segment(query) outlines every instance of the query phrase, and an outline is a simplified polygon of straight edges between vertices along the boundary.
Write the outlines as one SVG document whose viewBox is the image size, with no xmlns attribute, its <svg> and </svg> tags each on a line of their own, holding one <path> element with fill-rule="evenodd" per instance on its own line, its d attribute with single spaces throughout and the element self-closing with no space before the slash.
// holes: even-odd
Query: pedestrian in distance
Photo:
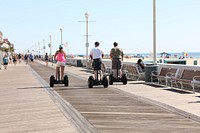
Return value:
<svg viewBox="0 0 200 133">
<path fill-rule="evenodd" d="M 14 65 L 16 66 L 17 62 L 17 54 L 13 54 L 13 57 L 12 57 Z"/>
<path fill-rule="evenodd" d="M 56 66 L 56 80 L 64 80 L 64 72 L 66 60 L 66 54 L 63 49 L 63 47 L 61 44 L 59 47 L 59 50 L 57 50 L 54 56 L 54 59 L 57 61 Z M 61 69 L 61 77 L 59 77 L 60 73 L 59 75 L 60 71 L 60 67 Z"/>
<path fill-rule="evenodd" d="M 104 53 L 102 49 L 100 48 L 100 44 L 99 42 L 95 42 L 94 44 L 95 46 L 90 52 L 90 58 L 92 62 L 92 64 L 94 71 L 94 76 L 96 81 L 99 73 L 100 76 L 100 81 L 102 78 L 102 73 L 101 69 L 102 59 L 104 57 Z"/>
<path fill-rule="evenodd" d="M 7 71 L 7 67 L 9 60 L 8 53 L 6 52 L 4 55 L 3 59 L 4 67 Z"/>
<path fill-rule="evenodd" d="M 31 62 L 33 65 L 34 57 L 32 53 L 31 53 L 29 56 Z"/>
<path fill-rule="evenodd" d="M 8 54 L 9 60 L 9 64 L 12 64 L 13 62 L 13 56 L 12 58 L 13 55 L 12 54 Z"/>
<path fill-rule="evenodd" d="M 124 56 L 123 51 L 122 49 L 118 47 L 118 43 L 116 42 L 114 42 L 113 45 L 114 46 L 111 50 L 110 53 L 110 57 L 112 61 L 112 63 L 113 75 L 116 79 L 118 75 L 121 79 L 122 73 L 121 69 L 122 65 L 123 57 Z M 117 76 L 117 72 L 118 70 L 118 74 Z"/>
<path fill-rule="evenodd" d="M 20 65 L 21 61 L 22 56 L 19 52 L 18 57 L 19 63 Z"/>
<path fill-rule="evenodd" d="M 48 52 L 47 54 L 46 52 L 45 57 L 46 66 L 48 66 L 49 57 L 48 56 Z"/>
<path fill-rule="evenodd" d="M 24 60 L 27 65 L 28 62 L 28 54 L 25 54 L 24 56 Z"/>
</svg>

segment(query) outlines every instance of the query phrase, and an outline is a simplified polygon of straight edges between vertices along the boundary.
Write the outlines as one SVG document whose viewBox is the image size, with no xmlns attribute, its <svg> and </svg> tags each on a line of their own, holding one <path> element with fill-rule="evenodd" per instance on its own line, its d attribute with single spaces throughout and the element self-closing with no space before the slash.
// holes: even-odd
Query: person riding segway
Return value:
<svg viewBox="0 0 200 133">
<path fill-rule="evenodd" d="M 91 88 L 94 86 L 92 85 L 103 85 L 104 87 L 108 87 L 108 81 L 106 76 L 104 74 L 102 78 L 101 64 L 102 66 L 102 59 L 104 55 L 103 51 L 102 50 L 99 46 L 100 44 L 99 42 L 95 42 L 94 46 L 95 44 L 95 46 L 90 52 L 90 58 L 92 62 L 92 64 L 94 71 L 94 77 L 92 76 L 91 75 L 88 79 L 88 87 Z"/>
<path fill-rule="evenodd" d="M 122 49 L 118 47 L 118 43 L 116 42 L 113 43 L 114 47 L 115 48 L 112 48 L 110 52 L 110 56 L 112 61 L 112 66 L 113 72 L 114 73 L 110 74 L 109 79 L 109 84 L 112 85 L 114 81 L 115 82 L 122 82 L 123 84 L 127 84 L 127 78 L 125 74 L 122 74 L 121 67 L 122 66 L 121 63 L 123 60 L 123 51 Z"/>
<path fill-rule="evenodd" d="M 56 79 L 53 74 L 50 78 L 50 87 L 53 87 L 55 83 L 56 84 L 65 84 L 63 85 L 68 86 L 69 82 L 68 80 L 68 76 L 66 75 L 64 75 L 65 64 L 66 60 L 66 54 L 63 50 L 63 46 L 61 45 L 60 44 L 59 48 L 58 52 L 57 50 L 54 56 L 54 59 L 57 60 L 56 67 Z"/>
</svg>

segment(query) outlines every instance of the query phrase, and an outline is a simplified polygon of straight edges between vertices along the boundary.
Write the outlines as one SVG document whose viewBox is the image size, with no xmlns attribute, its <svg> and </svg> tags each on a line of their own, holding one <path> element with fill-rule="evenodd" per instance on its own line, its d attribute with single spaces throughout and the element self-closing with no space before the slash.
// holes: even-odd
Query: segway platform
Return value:
<svg viewBox="0 0 200 133">
<path fill-rule="evenodd" d="M 127 78 L 126 74 L 123 74 L 121 78 L 119 77 L 115 78 L 112 73 L 111 75 L 110 73 L 109 78 L 109 84 L 112 85 L 113 85 L 113 82 L 122 82 L 125 86 L 127 83 Z"/>
<path fill-rule="evenodd" d="M 54 87 L 54 84 L 64 84 L 64 86 L 68 86 L 69 84 L 68 76 L 66 75 L 64 76 L 64 80 L 56 80 L 54 75 L 53 74 L 50 78 L 50 87 Z"/>
<path fill-rule="evenodd" d="M 102 85 L 105 87 L 103 88 L 107 88 L 108 86 L 108 80 L 106 76 L 104 75 L 102 80 L 94 80 L 94 77 L 92 76 L 91 75 L 88 79 L 88 86 L 89 88 L 93 88 L 93 86 Z"/>
</svg>

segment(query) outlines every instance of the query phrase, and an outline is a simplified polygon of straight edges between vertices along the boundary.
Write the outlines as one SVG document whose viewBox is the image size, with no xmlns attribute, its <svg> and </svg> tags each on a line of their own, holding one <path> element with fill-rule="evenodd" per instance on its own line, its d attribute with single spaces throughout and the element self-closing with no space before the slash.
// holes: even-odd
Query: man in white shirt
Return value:
<svg viewBox="0 0 200 133">
<path fill-rule="evenodd" d="M 99 80 L 98 75 L 99 73 L 100 77 L 100 81 L 102 77 L 101 67 L 102 61 L 102 59 L 104 55 L 103 50 L 99 47 L 100 43 L 99 42 L 95 42 L 94 44 L 95 46 L 90 52 L 90 59 L 93 60 L 92 67 L 93 65 L 94 72 L 95 80 Z"/>
</svg>

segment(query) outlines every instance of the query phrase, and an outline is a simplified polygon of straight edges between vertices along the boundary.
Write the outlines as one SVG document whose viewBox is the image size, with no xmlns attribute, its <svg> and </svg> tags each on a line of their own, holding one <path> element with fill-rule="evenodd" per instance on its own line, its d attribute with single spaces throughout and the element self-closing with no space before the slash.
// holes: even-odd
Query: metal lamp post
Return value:
<svg viewBox="0 0 200 133">
<path fill-rule="evenodd" d="M 43 45 L 44 55 L 45 57 L 45 39 L 43 39 Z"/>
<path fill-rule="evenodd" d="M 49 35 L 50 41 L 49 45 L 50 49 L 50 57 L 52 54 L 52 37 L 53 36 Z"/>
<path fill-rule="evenodd" d="M 64 29 L 60 28 L 61 36 L 61 46 L 62 44 L 62 34 L 63 30 Z"/>
<path fill-rule="evenodd" d="M 39 53 L 38 57 L 40 58 L 40 43 L 38 41 L 38 49 Z"/>
<path fill-rule="evenodd" d="M 156 0 L 153 0 L 153 63 L 156 64 L 157 64 L 156 57 Z"/>
<path fill-rule="evenodd" d="M 49 45 L 50 49 L 50 57 L 52 61 L 52 65 L 53 67 L 53 62 L 52 49 L 52 37 L 53 36 L 49 35 L 50 41 Z"/>
<path fill-rule="evenodd" d="M 88 62 L 88 49 L 89 45 L 88 40 L 88 23 L 89 13 L 87 12 L 85 13 L 86 23 L 86 59 Z"/>
</svg>

